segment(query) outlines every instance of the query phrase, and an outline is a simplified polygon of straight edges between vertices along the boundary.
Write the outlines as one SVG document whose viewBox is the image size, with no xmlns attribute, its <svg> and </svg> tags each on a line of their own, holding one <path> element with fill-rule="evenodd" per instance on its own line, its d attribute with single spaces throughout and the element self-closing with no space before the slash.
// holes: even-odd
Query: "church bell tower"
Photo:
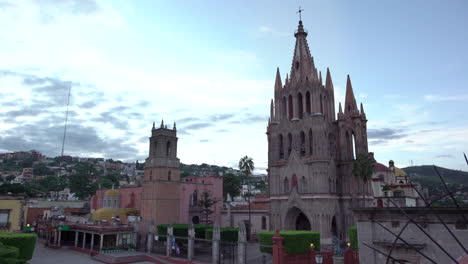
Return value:
<svg viewBox="0 0 468 264">
<path fill-rule="evenodd" d="M 145 162 L 143 183 L 142 206 L 142 214 L 143 229 L 147 229 L 151 220 L 157 224 L 176 223 L 179 218 L 179 206 L 180 162 L 177 156 L 177 135 L 176 124 L 174 123 L 173 128 L 168 128 L 161 120 L 161 125 L 156 129 L 154 122 L 151 132 L 151 136 L 149 139 L 149 155 Z"/>
</svg>

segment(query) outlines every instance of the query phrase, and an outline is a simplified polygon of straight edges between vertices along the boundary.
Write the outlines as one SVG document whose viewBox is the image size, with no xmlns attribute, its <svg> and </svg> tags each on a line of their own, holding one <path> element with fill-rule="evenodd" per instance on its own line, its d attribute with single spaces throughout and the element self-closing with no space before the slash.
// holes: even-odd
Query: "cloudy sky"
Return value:
<svg viewBox="0 0 468 264">
<path fill-rule="evenodd" d="M 434 164 L 456 169 L 468 170 L 461 154 L 468 151 L 468 29 L 468 1 L 405 0 L 393 1 L 185 1 L 11 0 L 0 0 L 0 152 L 36 149 L 50 156 L 60 155 L 68 89 L 71 83 L 69 122 L 65 153 L 71 155 L 102 157 L 131 161 L 147 157 L 148 139 L 153 121 L 159 124 L 162 118 L 170 125 L 177 121 L 179 141 L 179 157 L 183 163 L 207 163 L 234 167 L 241 156 L 248 155 L 253 157 L 259 171 L 264 171 L 267 161 L 267 140 L 265 134 L 277 66 L 284 77 L 290 68 L 298 19 L 296 12 L 300 4 L 305 9 L 302 20 L 309 33 L 308 42 L 317 67 L 323 71 L 330 67 L 336 91 L 336 100 L 343 102 L 346 74 L 350 74 L 357 100 L 363 102 L 368 120 L 369 147 L 382 164 L 393 158 L 399 166 Z"/>
</svg>

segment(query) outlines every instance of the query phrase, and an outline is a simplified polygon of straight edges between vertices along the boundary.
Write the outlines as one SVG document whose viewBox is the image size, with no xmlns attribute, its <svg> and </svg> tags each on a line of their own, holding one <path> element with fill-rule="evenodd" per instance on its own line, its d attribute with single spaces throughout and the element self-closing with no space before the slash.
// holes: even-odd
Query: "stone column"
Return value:
<svg viewBox="0 0 468 264">
<path fill-rule="evenodd" d="M 103 245 L 103 241 L 104 235 L 102 234 L 100 234 L 100 241 L 99 252 L 103 251 L 102 250 Z"/>
<path fill-rule="evenodd" d="M 166 256 L 170 257 L 171 256 L 171 252 L 172 248 L 171 249 L 172 244 L 173 234 L 173 227 L 171 223 L 167 228 L 166 246 Z"/>
<path fill-rule="evenodd" d="M 146 251 L 147 253 L 151 253 L 152 247 L 153 249 L 153 244 L 154 238 L 152 233 L 148 233 L 147 236 L 147 244 L 146 244 L 147 246 Z"/>
<path fill-rule="evenodd" d="M 78 240 L 79 232 L 77 231 L 75 231 L 75 239 L 74 246 L 77 247 L 78 245 Z"/>
<path fill-rule="evenodd" d="M 94 233 L 91 233 L 91 243 L 90 250 L 93 251 L 94 249 Z"/>
<path fill-rule="evenodd" d="M 220 260 L 220 228 L 219 223 L 215 220 L 214 226 L 213 226 L 212 245 L 212 263 L 214 264 L 218 264 Z"/>
<path fill-rule="evenodd" d="M 154 239 L 154 235 L 156 232 L 154 219 L 150 220 L 149 231 L 147 235 L 147 245 L 146 243 L 147 248 L 146 249 L 147 253 L 151 253 L 153 246 Z"/>
<path fill-rule="evenodd" d="M 191 262 L 193 260 L 194 254 L 194 247 L 195 231 L 193 223 L 191 223 L 189 227 L 188 234 L 188 250 L 187 257 L 189 262 Z"/>
<path fill-rule="evenodd" d="M 293 113 L 292 117 L 293 116 L 292 120 L 297 120 L 295 121 L 299 120 L 299 116 L 298 111 L 299 113 L 299 108 L 298 99 L 297 101 L 298 96 L 296 95 L 292 97 L 292 109 Z"/>
<path fill-rule="evenodd" d="M 116 248 L 118 248 L 119 244 L 119 233 L 117 233 L 116 236 Z"/>
<path fill-rule="evenodd" d="M 61 233 L 62 231 L 60 226 L 58 229 L 58 245 L 60 248 L 61 244 Z"/>
<path fill-rule="evenodd" d="M 54 234 L 54 246 L 57 246 L 58 242 L 58 233 L 57 228 L 53 230 Z"/>
<path fill-rule="evenodd" d="M 240 264 L 246 264 L 246 233 L 245 224 L 242 222 L 240 222 L 239 225 L 238 242 L 238 246 L 237 263 Z"/>
<path fill-rule="evenodd" d="M 82 248 L 85 249 L 86 236 L 86 232 L 83 232 L 83 237 Z"/>
</svg>

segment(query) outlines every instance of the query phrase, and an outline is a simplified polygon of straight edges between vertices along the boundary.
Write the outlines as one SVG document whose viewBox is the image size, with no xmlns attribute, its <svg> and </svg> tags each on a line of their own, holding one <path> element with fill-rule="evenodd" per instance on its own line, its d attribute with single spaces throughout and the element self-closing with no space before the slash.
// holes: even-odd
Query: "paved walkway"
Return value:
<svg viewBox="0 0 468 264">
<path fill-rule="evenodd" d="M 103 264 L 103 263 L 91 259 L 89 255 L 81 253 L 76 251 L 64 249 L 53 249 L 44 247 L 44 245 L 41 240 L 37 240 L 36 245 L 34 252 L 33 257 L 28 263 L 33 264 L 56 264 L 54 263 L 61 264 L 65 263 L 68 264 L 79 264 L 83 263 L 96 264 Z"/>
</svg>

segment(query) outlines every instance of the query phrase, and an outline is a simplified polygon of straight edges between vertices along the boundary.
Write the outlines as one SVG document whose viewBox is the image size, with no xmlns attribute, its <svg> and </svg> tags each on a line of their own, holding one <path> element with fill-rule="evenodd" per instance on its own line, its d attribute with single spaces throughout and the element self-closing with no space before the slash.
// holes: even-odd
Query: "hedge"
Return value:
<svg viewBox="0 0 468 264">
<path fill-rule="evenodd" d="M 0 233 L 0 242 L 7 246 L 19 248 L 19 252 L 18 259 L 29 260 L 32 258 L 34 250 L 37 237 L 35 234 L 15 233 Z"/>
<path fill-rule="evenodd" d="M 348 230 L 348 234 L 350 243 L 350 247 L 354 250 L 358 250 L 358 240 L 357 231 L 357 227 L 350 227 Z"/>
<path fill-rule="evenodd" d="M 173 232 L 174 236 L 179 237 L 188 237 L 188 234 L 189 224 L 173 224 Z M 209 225 L 200 224 L 196 224 L 195 226 L 194 224 L 195 233 L 195 237 L 200 239 L 204 239 L 205 237 L 205 230 L 213 227 Z M 158 235 L 162 236 L 166 236 L 167 234 L 167 229 L 169 225 L 170 224 L 159 224 L 161 225 L 157 225 L 157 227 Z M 165 240 L 163 237 L 161 240 Z"/>
<path fill-rule="evenodd" d="M 283 248 L 285 253 L 292 254 L 303 253 L 310 252 L 310 244 L 313 243 L 316 250 L 320 250 L 320 233 L 313 231 L 280 231 L 280 234 L 283 238 Z M 273 243 L 272 238 L 276 231 L 259 232 L 258 235 L 260 247 L 260 251 L 264 253 L 272 253 L 272 245 Z"/>
<path fill-rule="evenodd" d="M 0 264 L 23 264 L 27 262 L 24 260 L 18 259 L 19 253 L 19 249 L 15 247 L 9 246 L 4 246 L 0 241 Z"/>
<path fill-rule="evenodd" d="M 232 242 L 238 242 L 238 237 L 239 229 L 237 228 L 220 228 L 220 235 L 221 241 Z M 206 229 L 205 234 L 205 238 L 211 241 L 213 233 L 213 229 Z"/>
</svg>

